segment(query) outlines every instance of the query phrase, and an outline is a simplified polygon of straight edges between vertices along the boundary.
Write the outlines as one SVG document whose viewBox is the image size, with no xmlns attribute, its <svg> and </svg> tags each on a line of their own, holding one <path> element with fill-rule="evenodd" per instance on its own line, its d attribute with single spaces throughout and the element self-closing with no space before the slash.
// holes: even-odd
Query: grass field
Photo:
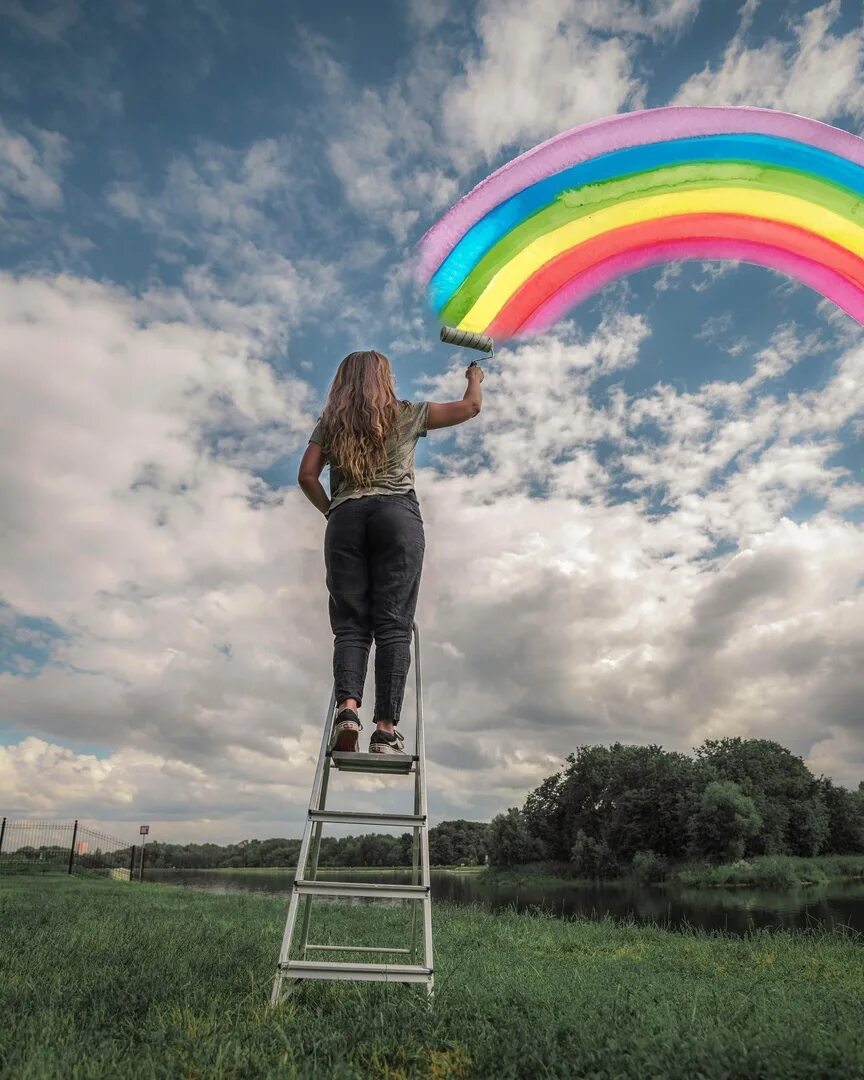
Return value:
<svg viewBox="0 0 864 1080">
<path fill-rule="evenodd" d="M 260 895 L 215 895 L 163 886 L 58 877 L 0 881 L 0 1075 L 6 1080 L 82 1080 L 92 1078 L 389 1078 L 635 1078 L 842 1080 L 864 1077 L 864 942 L 852 933 L 762 934 L 741 938 L 676 933 L 626 924 L 577 922 L 443 905 L 434 907 L 437 993 L 430 1008 L 420 988 L 378 984 L 307 984 L 275 1012 L 268 1008 L 268 992 L 285 913 L 283 900 Z M 396 943 L 403 909 L 330 905 L 323 910 L 315 940 Z"/>
</svg>

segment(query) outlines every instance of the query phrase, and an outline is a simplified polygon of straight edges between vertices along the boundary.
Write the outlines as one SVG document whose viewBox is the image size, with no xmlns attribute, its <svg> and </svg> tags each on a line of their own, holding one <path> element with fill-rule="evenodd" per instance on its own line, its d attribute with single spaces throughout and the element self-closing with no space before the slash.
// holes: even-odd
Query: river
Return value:
<svg viewBox="0 0 864 1080">
<path fill-rule="evenodd" d="M 741 935 L 758 928 L 793 929 L 845 926 L 864 934 L 864 882 L 859 881 L 778 891 L 744 888 L 683 889 L 658 886 L 577 885 L 545 879 L 504 885 L 480 872 L 432 870 L 432 899 L 466 905 L 479 904 L 492 910 L 514 909 L 521 912 L 541 908 L 560 917 L 614 918 L 655 924 L 669 928 L 696 927 Z M 287 902 L 293 877 L 292 870 L 146 870 L 146 880 L 223 893 L 246 892 L 284 895 Z M 410 871 L 354 872 L 330 869 L 320 875 L 329 880 L 385 881 L 391 883 L 409 883 Z"/>
</svg>

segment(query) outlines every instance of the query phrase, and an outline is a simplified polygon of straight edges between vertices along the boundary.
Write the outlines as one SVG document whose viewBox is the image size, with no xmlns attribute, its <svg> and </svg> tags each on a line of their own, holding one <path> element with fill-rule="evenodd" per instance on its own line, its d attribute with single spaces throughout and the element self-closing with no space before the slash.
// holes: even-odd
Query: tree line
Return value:
<svg viewBox="0 0 864 1080">
<path fill-rule="evenodd" d="M 265 840 L 251 839 L 228 845 L 151 843 L 147 847 L 147 865 L 154 868 L 202 869 L 217 868 L 296 867 L 301 843 L 299 839 L 273 838 Z M 338 838 L 322 837 L 318 866 L 327 867 L 352 866 L 408 867 L 412 865 L 412 833 L 397 835 L 378 833 Z M 429 830 L 430 861 L 432 865 L 477 865 L 485 862 L 487 836 L 490 829 L 489 823 L 460 820 L 444 821 Z"/>
<path fill-rule="evenodd" d="M 489 863 L 504 867 L 538 861 L 565 863 L 579 876 L 607 878 L 633 872 L 644 878 L 662 877 L 670 864 L 690 859 L 721 863 L 759 855 L 858 854 L 864 852 L 864 781 L 855 792 L 834 784 L 830 778 L 814 776 L 802 760 L 776 742 L 762 739 L 726 738 L 705 741 L 691 757 L 653 745 L 583 746 L 566 758 L 567 767 L 547 778 L 528 795 L 522 808 L 512 808 L 492 820 L 488 841 Z"/>
<path fill-rule="evenodd" d="M 706 741 L 690 756 L 654 745 L 585 745 L 566 757 L 566 766 L 530 792 L 521 808 L 511 808 L 488 823 L 460 820 L 444 821 L 429 831 L 430 863 L 437 866 L 489 864 L 500 868 L 540 861 L 566 865 L 577 876 L 608 878 L 633 873 L 645 879 L 662 877 L 670 866 L 688 860 L 722 863 L 758 855 L 864 854 L 864 781 L 854 791 L 835 785 L 829 777 L 815 777 L 801 759 L 773 740 L 728 738 Z M 300 839 L 244 840 L 233 845 L 149 843 L 147 864 L 156 867 L 197 868 L 295 867 L 299 856 Z M 411 866 L 411 834 L 372 833 L 341 838 L 322 837 L 319 866 Z"/>
</svg>

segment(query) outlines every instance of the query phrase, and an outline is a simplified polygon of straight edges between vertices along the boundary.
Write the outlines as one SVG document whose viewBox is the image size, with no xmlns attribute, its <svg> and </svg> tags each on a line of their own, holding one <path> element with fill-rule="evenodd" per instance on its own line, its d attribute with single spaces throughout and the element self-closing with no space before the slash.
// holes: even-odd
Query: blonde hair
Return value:
<svg viewBox="0 0 864 1080">
<path fill-rule="evenodd" d="M 331 384 L 321 419 L 322 445 L 330 460 L 356 487 L 368 487 L 385 464 L 387 456 L 385 444 L 397 425 L 400 412 L 404 405 L 397 398 L 389 358 L 375 350 L 353 351 L 342 360 Z"/>
</svg>

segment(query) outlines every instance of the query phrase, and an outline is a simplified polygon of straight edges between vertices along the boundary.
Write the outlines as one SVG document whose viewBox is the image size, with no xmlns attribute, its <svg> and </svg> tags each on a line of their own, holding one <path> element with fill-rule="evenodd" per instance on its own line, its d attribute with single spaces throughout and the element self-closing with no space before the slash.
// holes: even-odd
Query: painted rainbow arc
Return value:
<svg viewBox="0 0 864 1080">
<path fill-rule="evenodd" d="M 742 107 L 670 107 L 620 115 L 572 129 L 522 154 L 483 180 L 424 235 L 420 245 L 420 268 L 434 309 L 443 323 L 504 339 L 543 330 L 612 279 L 661 262 L 689 259 L 729 259 L 765 266 L 798 279 L 864 324 L 864 139 L 815 120 L 769 109 Z"/>
</svg>

